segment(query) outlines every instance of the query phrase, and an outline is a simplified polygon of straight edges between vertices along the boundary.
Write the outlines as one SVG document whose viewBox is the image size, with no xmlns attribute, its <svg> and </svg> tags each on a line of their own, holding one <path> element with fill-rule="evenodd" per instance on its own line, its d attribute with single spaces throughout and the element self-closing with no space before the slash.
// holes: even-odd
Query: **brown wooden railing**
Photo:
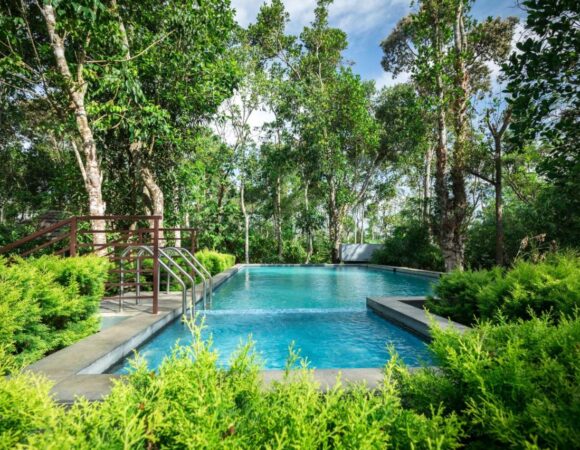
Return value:
<svg viewBox="0 0 580 450">
<path fill-rule="evenodd" d="M 27 257 L 45 254 L 52 254 L 65 257 L 89 254 L 96 254 L 106 257 L 113 263 L 106 283 L 107 295 L 104 299 L 134 300 L 138 302 L 145 299 L 152 299 L 152 313 L 157 314 L 159 310 L 159 289 L 160 279 L 159 248 L 165 246 L 167 242 L 175 242 L 177 234 L 189 233 L 193 253 L 196 230 L 191 228 L 159 228 L 161 216 L 131 215 L 107 215 L 105 216 L 75 216 L 41 229 L 19 240 L 0 248 L 0 255 Z M 122 256 L 122 252 L 130 246 L 151 246 L 152 254 Z M 139 258 L 140 264 L 135 264 L 135 269 L 120 268 L 121 262 L 134 264 Z M 105 234 L 106 243 L 94 243 L 97 234 Z M 130 276 L 120 279 L 121 272 Z M 100 222 L 99 230 L 94 228 L 94 224 Z M 152 260 L 151 264 L 142 262 L 146 260 Z M 187 241 L 186 235 L 180 238 Z"/>
</svg>

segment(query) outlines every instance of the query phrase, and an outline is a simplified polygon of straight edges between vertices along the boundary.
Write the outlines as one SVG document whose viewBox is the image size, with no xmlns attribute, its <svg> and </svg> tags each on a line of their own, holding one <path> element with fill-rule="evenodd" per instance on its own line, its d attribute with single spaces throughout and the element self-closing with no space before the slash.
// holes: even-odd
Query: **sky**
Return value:
<svg viewBox="0 0 580 450">
<path fill-rule="evenodd" d="M 380 65 L 382 54 L 379 44 L 391 31 L 398 21 L 410 11 L 411 0 L 335 0 L 329 10 L 329 20 L 331 25 L 339 28 L 346 32 L 348 36 L 349 47 L 345 53 L 345 58 L 354 63 L 353 70 L 364 79 L 375 81 L 378 88 L 407 80 L 408 76 L 403 74 L 394 81 L 390 74 L 385 73 Z M 489 16 L 516 16 L 522 18 L 525 14 L 516 4 L 516 0 L 476 0 L 473 6 L 472 13 L 476 19 L 483 19 Z M 304 26 L 312 21 L 316 0 L 283 0 L 290 17 L 288 32 L 298 34 Z M 236 11 L 236 17 L 239 24 L 245 26 L 255 21 L 256 15 L 264 0 L 232 0 L 232 5 Z"/>
</svg>

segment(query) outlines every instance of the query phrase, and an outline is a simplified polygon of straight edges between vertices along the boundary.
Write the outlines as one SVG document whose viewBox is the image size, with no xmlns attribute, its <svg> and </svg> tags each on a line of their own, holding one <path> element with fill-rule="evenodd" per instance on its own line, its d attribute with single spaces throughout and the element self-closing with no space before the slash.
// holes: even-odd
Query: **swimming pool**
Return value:
<svg viewBox="0 0 580 450">
<path fill-rule="evenodd" d="M 243 268 L 215 291 L 211 309 L 200 313 L 198 319 L 203 319 L 205 327 L 201 335 L 206 339 L 211 335 L 214 348 L 219 352 L 219 363 L 226 367 L 233 352 L 251 337 L 255 344 L 255 350 L 265 369 L 279 369 L 285 366 L 291 342 L 313 368 L 363 368 L 382 367 L 389 357 L 386 345 L 392 345 L 407 364 L 413 366 L 432 362 L 425 343 L 415 335 L 381 318 L 365 307 L 366 296 L 412 296 L 429 294 L 433 280 L 428 278 L 357 266 L 318 267 L 292 266 L 249 266 Z M 179 320 L 162 329 L 159 334 L 139 348 L 139 354 L 148 361 L 149 367 L 156 368 L 179 340 L 182 345 L 191 341 L 190 331 Z M 130 364 L 127 359 L 113 369 L 113 373 L 127 373 Z"/>
</svg>

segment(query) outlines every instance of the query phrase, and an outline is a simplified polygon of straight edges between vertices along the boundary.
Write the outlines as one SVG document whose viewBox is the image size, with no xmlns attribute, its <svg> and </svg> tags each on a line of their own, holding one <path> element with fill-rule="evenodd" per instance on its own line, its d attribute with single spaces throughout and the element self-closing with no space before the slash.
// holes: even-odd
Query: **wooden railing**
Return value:
<svg viewBox="0 0 580 450">
<path fill-rule="evenodd" d="M 107 295 L 104 300 L 118 298 L 122 294 L 123 301 L 132 299 L 139 301 L 146 299 L 152 299 L 152 313 L 157 314 L 159 310 L 159 289 L 160 279 L 159 248 L 164 246 L 169 242 L 175 243 L 178 233 L 181 240 L 186 242 L 187 238 L 183 233 L 189 233 L 191 251 L 194 251 L 196 229 L 189 228 L 159 228 L 161 217 L 141 215 L 107 215 L 105 216 L 76 216 L 56 223 L 0 248 L 0 255 L 25 257 L 51 254 L 65 257 L 90 254 L 96 254 L 106 257 L 113 262 L 106 285 Z M 151 255 L 121 257 L 122 253 L 127 247 L 149 245 L 153 251 Z M 120 263 L 131 264 L 136 263 L 138 258 L 140 263 L 135 265 L 134 269 L 123 268 L 124 278 L 120 279 Z M 105 243 L 100 243 L 94 238 L 98 234 L 105 234 Z M 102 221 L 98 229 L 94 229 L 94 224 Z M 151 263 L 143 262 L 151 259 Z"/>
</svg>

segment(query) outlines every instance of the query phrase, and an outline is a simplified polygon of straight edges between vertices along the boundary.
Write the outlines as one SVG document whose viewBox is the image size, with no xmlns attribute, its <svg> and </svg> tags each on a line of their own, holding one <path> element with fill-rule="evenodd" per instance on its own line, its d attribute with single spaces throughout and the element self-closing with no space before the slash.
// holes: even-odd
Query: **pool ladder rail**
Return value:
<svg viewBox="0 0 580 450">
<path fill-rule="evenodd" d="M 161 280 L 161 270 L 166 271 L 166 292 L 169 293 L 172 279 L 180 285 L 182 294 L 182 309 L 184 318 L 187 314 L 195 315 L 196 301 L 196 275 L 201 279 L 203 288 L 202 292 L 203 308 L 208 309 L 211 305 L 213 294 L 213 280 L 211 274 L 195 256 L 188 249 L 177 247 L 159 247 L 159 273 L 158 280 Z M 141 273 L 141 256 L 145 255 L 154 256 L 153 246 L 144 245 L 131 245 L 124 249 L 119 260 L 121 285 L 119 299 L 119 311 L 123 311 L 123 304 L 125 269 L 125 261 L 130 259 L 131 255 L 135 253 L 138 258 L 134 258 L 136 265 L 136 283 L 137 305 L 139 300 L 141 285 L 140 281 Z M 192 272 L 190 273 L 183 267 L 182 263 Z M 191 293 L 188 297 L 188 292 L 191 287 Z"/>
</svg>

